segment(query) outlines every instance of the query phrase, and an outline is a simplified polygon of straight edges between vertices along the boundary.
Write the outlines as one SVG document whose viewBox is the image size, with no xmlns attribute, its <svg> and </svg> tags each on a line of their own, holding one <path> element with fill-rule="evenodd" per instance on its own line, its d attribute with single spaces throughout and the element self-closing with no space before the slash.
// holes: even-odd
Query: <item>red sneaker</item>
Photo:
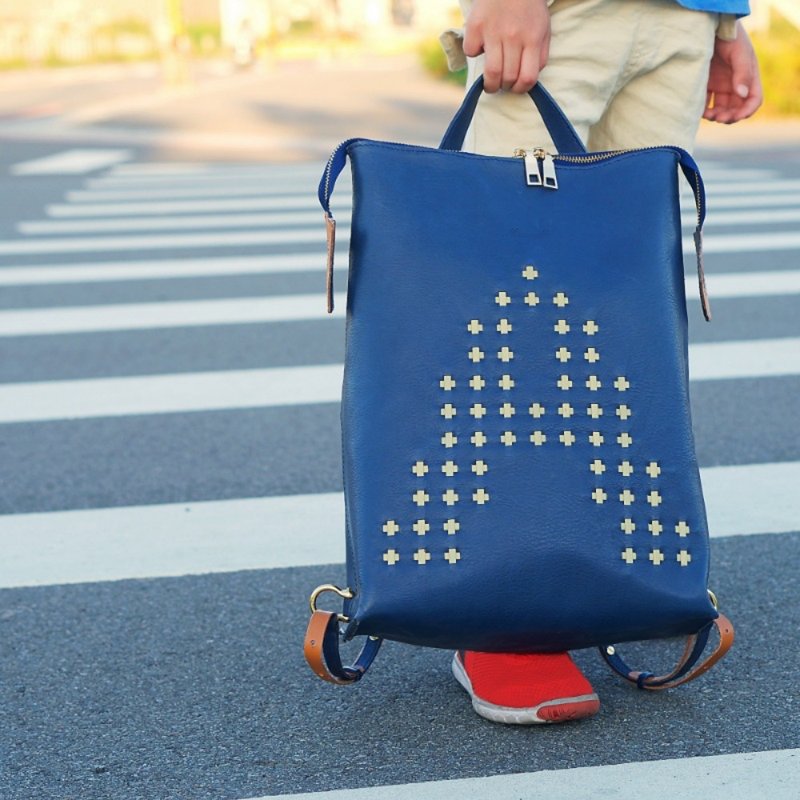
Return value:
<svg viewBox="0 0 800 800">
<path fill-rule="evenodd" d="M 453 656 L 452 669 L 454 676 L 471 697 L 473 707 L 477 714 L 494 722 L 513 724 L 529 724 L 561 722 L 593 716 L 599 710 L 600 702 L 591 685 L 566 652 L 549 654 L 499 654 L 468 651 L 459 651 Z"/>
</svg>

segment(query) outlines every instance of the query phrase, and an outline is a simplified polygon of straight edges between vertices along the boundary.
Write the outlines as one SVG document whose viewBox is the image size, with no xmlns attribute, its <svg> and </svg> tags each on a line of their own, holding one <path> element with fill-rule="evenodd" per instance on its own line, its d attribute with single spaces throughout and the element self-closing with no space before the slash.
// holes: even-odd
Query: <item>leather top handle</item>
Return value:
<svg viewBox="0 0 800 800">
<path fill-rule="evenodd" d="M 528 93 L 535 104 L 558 153 L 586 153 L 586 148 L 570 122 L 551 95 L 538 82 Z M 453 118 L 439 146 L 443 150 L 461 150 L 467 130 L 471 122 L 479 100 L 484 88 L 483 76 L 479 76 L 466 95 L 461 106 Z"/>
</svg>

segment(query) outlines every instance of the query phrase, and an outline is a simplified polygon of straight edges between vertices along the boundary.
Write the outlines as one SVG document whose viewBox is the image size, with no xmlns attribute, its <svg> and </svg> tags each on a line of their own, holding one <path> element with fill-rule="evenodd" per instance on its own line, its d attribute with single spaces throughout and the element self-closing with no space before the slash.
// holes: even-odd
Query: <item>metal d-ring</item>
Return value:
<svg viewBox="0 0 800 800">
<path fill-rule="evenodd" d="M 332 584 L 324 584 L 317 587 L 311 594 L 309 599 L 309 603 L 312 614 L 317 611 L 316 603 L 319 596 L 324 593 L 328 592 L 332 592 L 344 599 L 351 599 L 355 596 L 349 588 L 342 589 Z M 337 614 L 337 618 L 339 622 L 346 623 L 350 621 L 350 618 L 343 614 Z"/>
</svg>

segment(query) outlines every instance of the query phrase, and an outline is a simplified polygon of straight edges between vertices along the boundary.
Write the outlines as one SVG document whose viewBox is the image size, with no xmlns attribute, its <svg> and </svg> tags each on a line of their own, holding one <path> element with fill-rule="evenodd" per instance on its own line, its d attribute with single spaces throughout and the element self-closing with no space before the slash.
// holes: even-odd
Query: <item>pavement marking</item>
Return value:
<svg viewBox="0 0 800 800">
<path fill-rule="evenodd" d="M 132 157 L 132 151 L 125 149 L 72 149 L 44 157 L 17 163 L 10 167 L 11 174 L 20 176 L 66 174 L 81 174 L 127 160 Z"/>
<path fill-rule="evenodd" d="M 67 193 L 65 198 L 70 202 L 86 202 L 95 203 L 136 200 L 146 202 L 148 198 L 156 200 L 183 198 L 260 196 L 297 196 L 314 197 L 316 193 L 316 185 L 285 186 L 271 187 L 264 182 L 245 185 L 235 182 L 228 185 L 222 186 L 190 187 L 172 187 L 161 189 L 97 190 L 74 190 Z"/>
<path fill-rule="evenodd" d="M 308 186 L 292 184 L 271 186 L 264 182 L 250 182 L 233 181 L 223 185 L 207 184 L 203 186 L 174 186 L 166 183 L 164 188 L 89 189 L 69 191 L 66 196 L 69 202 L 104 202 L 161 200 L 183 198 L 218 197 L 232 197 L 254 195 L 298 195 L 314 197 L 316 193 L 316 181 L 309 181 Z M 800 191 L 800 180 L 780 180 L 764 182 L 726 184 L 722 183 L 707 187 L 709 207 L 713 209 L 719 196 L 732 195 L 746 196 L 751 193 L 758 194 L 781 194 Z M 337 184 L 337 196 L 349 194 L 348 179 L 343 175 Z"/>
<path fill-rule="evenodd" d="M 324 248 L 325 239 L 321 215 L 317 224 L 308 229 L 231 232 L 123 236 L 113 237 L 77 237 L 50 239 L 24 239 L 0 242 L 0 254 L 17 255 L 84 252 L 159 250 L 164 249 L 193 249 L 225 248 L 258 245 L 299 244 L 314 244 Z M 337 243 L 344 244 L 350 240 L 345 236 L 337 236 Z"/>
<path fill-rule="evenodd" d="M 183 259 L 150 259 L 142 261 L 95 262 L 80 264 L 55 264 L 44 266 L 13 266 L 0 268 L 0 286 L 23 285 L 146 280 L 251 274 L 290 273 L 312 271 L 321 275 L 324 269 L 324 254 L 282 254 L 276 255 Z M 347 271 L 347 258 L 339 258 L 335 268 L 339 271 Z"/>
<path fill-rule="evenodd" d="M 148 280 L 253 274 L 288 274 L 300 272 L 320 272 L 324 267 L 324 256 L 312 254 L 283 254 L 277 255 L 181 259 L 150 259 L 142 261 L 96 262 L 80 264 L 53 264 L 45 266 L 10 266 L 0 268 L 0 286 L 8 286 Z M 800 270 L 766 270 L 753 272 L 705 273 L 711 299 L 780 296 L 800 293 Z M 698 300 L 695 276 L 686 278 L 685 288 L 687 299 Z M 340 253 L 335 266 L 336 272 L 347 273 L 349 260 Z"/>
<path fill-rule="evenodd" d="M 0 311 L 0 337 L 95 332 L 104 331 L 260 323 L 323 319 L 344 315 L 346 296 L 342 293 L 335 294 L 335 310 L 333 315 L 327 315 L 322 292 L 313 294 L 272 295 L 255 297 L 130 304 L 110 304 L 90 306 L 54 307 Z"/>
<path fill-rule="evenodd" d="M 175 213 L 272 210 L 320 210 L 319 201 L 312 192 L 307 195 L 287 196 L 276 195 L 265 197 L 241 197 L 200 200 L 168 200 L 152 202 L 138 202 L 55 204 L 46 207 L 46 214 L 53 218 L 82 217 L 128 216 L 141 215 L 150 216 Z M 721 208 L 791 207 L 800 206 L 800 194 L 787 196 L 778 194 L 722 197 L 714 200 L 712 213 Z M 352 199 L 338 192 L 334 202 L 336 208 L 351 209 Z M 682 204 L 683 211 L 690 212 L 691 223 L 694 224 L 694 201 L 688 197 Z"/>
<path fill-rule="evenodd" d="M 494 800 L 528 800 L 535 797 L 550 800 L 586 800 L 590 798 L 640 798 L 644 800 L 673 800 L 677 797 L 693 800 L 713 799 L 746 800 L 765 798 L 772 800 L 797 800 L 800 781 L 800 748 L 673 759 L 478 777 L 307 793 L 264 796 L 249 800 L 462 800 L 466 797 L 487 798 Z"/>
<path fill-rule="evenodd" d="M 246 570 L 337 564 L 344 562 L 344 501 L 341 492 L 0 515 L 0 588 L 108 581 L 136 578 L 153 578 Z M 800 461 L 705 468 L 701 472 L 712 538 L 768 534 L 787 534 L 800 531 Z"/>
<path fill-rule="evenodd" d="M 800 270 L 766 270 L 762 272 L 721 273 L 706 273 L 706 280 L 712 301 L 716 299 L 773 296 L 782 296 L 800 293 Z M 686 298 L 699 300 L 696 275 L 686 279 Z"/>
<path fill-rule="evenodd" d="M 711 227 L 718 226 L 729 226 L 734 225 L 747 227 L 752 226 L 791 223 L 800 221 L 800 208 L 775 208 L 768 210 L 754 210 L 749 209 L 742 211 L 722 211 L 710 210 L 705 224 Z M 688 217 L 683 221 L 694 225 L 695 217 Z"/>
<path fill-rule="evenodd" d="M 706 184 L 706 191 L 709 207 L 713 207 L 716 194 L 740 194 L 778 192 L 794 192 L 800 190 L 800 179 L 791 179 L 779 178 L 773 180 L 755 181 L 710 182 Z"/>
<path fill-rule="evenodd" d="M 275 209 L 270 213 L 258 214 L 240 214 L 170 215 L 155 217 L 134 216 L 93 219 L 89 218 L 62 220 L 44 220 L 22 221 L 17 224 L 17 231 L 24 235 L 43 235 L 124 231 L 189 230 L 207 230 L 217 228 L 256 228 L 290 226 L 300 226 L 315 227 L 319 225 L 320 212 L 312 208 L 304 211 L 295 211 Z M 709 215 L 706 226 L 754 226 L 780 224 L 800 221 L 800 208 L 753 211 L 741 211 L 725 212 Z M 342 225 L 350 223 L 351 213 L 346 211 L 336 211 L 337 222 Z M 695 216 L 685 215 L 681 218 L 685 226 L 692 226 L 695 221 Z"/>
<path fill-rule="evenodd" d="M 703 248 L 706 253 L 745 252 L 762 252 L 778 250 L 793 250 L 800 249 L 800 232 L 770 232 L 770 233 L 727 235 L 716 235 L 712 234 L 704 237 Z M 694 244 L 685 239 L 683 249 L 684 254 L 694 253 Z"/>
<path fill-rule="evenodd" d="M 126 176 L 139 177 L 210 174 L 234 174 L 260 172 L 267 174 L 281 174 L 309 170 L 317 174 L 321 172 L 323 163 L 315 161 L 289 163 L 276 163 L 266 164 L 258 162 L 225 164 L 218 162 L 136 162 L 116 165 L 110 168 L 106 174 L 110 176 Z M 751 177 L 772 177 L 773 173 Z M 767 172 L 760 170 L 754 170 L 754 172 Z"/>
<path fill-rule="evenodd" d="M 771 339 L 732 341 L 693 344 L 689 346 L 689 368 L 692 381 L 722 380 L 787 376 L 800 374 L 800 337 L 788 337 Z"/>
<path fill-rule="evenodd" d="M 296 185 L 299 179 L 315 186 L 323 173 L 326 164 L 321 162 L 309 168 L 300 166 L 294 170 L 279 170 L 261 167 L 256 167 L 237 170 L 184 174 L 135 176 L 129 175 L 106 175 L 86 180 L 84 186 L 89 189 L 138 189 L 155 188 L 168 186 L 185 187 L 194 186 L 198 187 L 222 185 L 234 186 L 240 182 L 247 184 L 252 183 L 289 186 Z"/>
<path fill-rule="evenodd" d="M 769 193 L 765 194 L 756 194 L 744 193 L 740 195 L 728 195 L 719 197 L 709 198 L 709 207 L 712 213 L 718 208 L 748 208 L 782 206 L 786 207 L 800 205 L 800 193 L 794 194 Z M 690 193 L 681 203 L 686 210 L 694 209 L 694 201 Z"/>
<path fill-rule="evenodd" d="M 779 533 L 800 532 L 800 494 L 797 490 L 800 485 L 800 461 L 720 466 L 701 469 L 701 477 L 708 508 L 709 523 L 712 537 L 730 537 L 762 533 Z"/>
<path fill-rule="evenodd" d="M 106 378 L 9 383 L 0 384 L 0 423 L 22 423 L 50 420 L 192 412 L 340 402 L 343 368 L 341 364 L 239 370 L 229 370 Z M 715 380 L 800 375 L 800 337 L 787 339 L 699 344 L 689 346 L 690 374 L 692 382 Z"/>
<path fill-rule="evenodd" d="M 739 169 L 737 165 L 717 162 L 702 162 L 701 167 L 701 172 L 705 179 L 716 182 L 735 182 L 747 180 L 756 180 L 777 179 L 781 178 L 781 174 L 778 170 L 757 168 L 745 169 Z M 121 165 L 111 170 L 125 169 L 126 165 Z"/>
<path fill-rule="evenodd" d="M 0 254 L 15 255 L 84 252 L 137 251 L 159 249 L 223 248 L 253 245 L 300 244 L 314 244 L 324 248 L 325 234 L 321 224 L 307 229 L 203 233 L 117 236 L 113 237 L 80 237 L 6 240 L 0 243 Z M 706 253 L 788 250 L 800 250 L 800 232 L 772 232 L 760 234 L 714 235 L 705 236 L 704 249 Z M 687 237 L 683 244 L 683 254 L 694 254 L 694 243 Z M 343 231 L 337 238 L 337 243 L 342 247 L 349 245 L 349 234 Z"/>
<path fill-rule="evenodd" d="M 212 371 L 191 373 L 41 382 L 0 384 L 0 423 L 13 423 L 63 419 L 76 419 L 248 408 L 258 408 L 340 402 L 343 369 L 340 364 L 305 367 L 289 367 L 249 370 Z"/>
<path fill-rule="evenodd" d="M 0 588 L 49 585 L 275 568 L 340 562 L 344 559 L 343 497 L 337 493 L 63 511 L 0 516 Z"/>
<path fill-rule="evenodd" d="M 324 256 L 313 254 L 282 254 L 276 255 L 180 259 L 150 259 L 139 261 L 94 262 L 79 264 L 52 264 L 44 266 L 10 266 L 0 268 L 0 286 L 151 280 L 251 274 L 288 274 L 300 272 L 321 272 L 324 268 Z M 800 293 L 800 270 L 766 270 L 762 271 L 725 273 L 705 273 L 711 299 L 778 296 Z M 686 278 L 685 288 L 687 299 L 698 300 L 696 278 L 692 275 Z M 337 272 L 346 273 L 348 269 L 348 258 L 340 253 L 335 266 Z"/>
<path fill-rule="evenodd" d="M 275 210 L 271 213 L 259 214 L 229 214 L 164 216 L 155 218 L 145 217 L 116 217 L 109 219 L 99 219 L 24 221 L 17 224 L 17 231 L 25 235 L 42 235 L 84 233 L 101 233 L 119 231 L 198 230 L 205 230 L 229 228 L 280 228 L 284 226 L 318 228 L 321 224 L 321 211 L 283 211 Z M 337 223 L 349 224 L 351 216 L 349 212 L 337 212 Z"/>
<path fill-rule="evenodd" d="M 217 213 L 235 211 L 314 210 L 319 214 L 321 210 L 318 199 L 314 196 L 277 196 L 225 199 L 159 201 L 151 202 L 55 204 L 47 206 L 45 210 L 48 216 L 55 218 L 122 216 L 148 216 L 202 212 Z M 349 200 L 346 208 L 352 207 Z"/>
</svg>

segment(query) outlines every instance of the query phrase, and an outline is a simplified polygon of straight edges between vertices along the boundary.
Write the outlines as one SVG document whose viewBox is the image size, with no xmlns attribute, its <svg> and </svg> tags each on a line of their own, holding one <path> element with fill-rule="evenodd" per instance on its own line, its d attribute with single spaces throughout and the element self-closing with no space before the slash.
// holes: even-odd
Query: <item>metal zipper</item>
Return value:
<svg viewBox="0 0 800 800">
<path fill-rule="evenodd" d="M 534 148 L 531 153 L 523 149 L 514 150 L 513 156 L 528 159 L 532 156 L 541 161 L 543 170 L 543 181 L 539 184 L 528 183 L 528 185 L 542 185 L 557 189 L 557 183 L 555 177 L 555 162 L 560 161 L 571 163 L 594 163 L 609 159 L 627 153 L 664 149 L 660 146 L 653 147 L 620 149 L 599 154 L 575 155 L 549 154 L 542 148 Z M 702 216 L 702 202 L 699 191 L 699 183 L 695 182 L 693 189 L 695 200 L 697 216 L 697 226 L 700 227 Z M 552 169 L 551 176 L 554 184 L 548 184 L 545 172 L 548 166 Z M 529 172 L 526 161 L 526 180 Z"/>
</svg>

